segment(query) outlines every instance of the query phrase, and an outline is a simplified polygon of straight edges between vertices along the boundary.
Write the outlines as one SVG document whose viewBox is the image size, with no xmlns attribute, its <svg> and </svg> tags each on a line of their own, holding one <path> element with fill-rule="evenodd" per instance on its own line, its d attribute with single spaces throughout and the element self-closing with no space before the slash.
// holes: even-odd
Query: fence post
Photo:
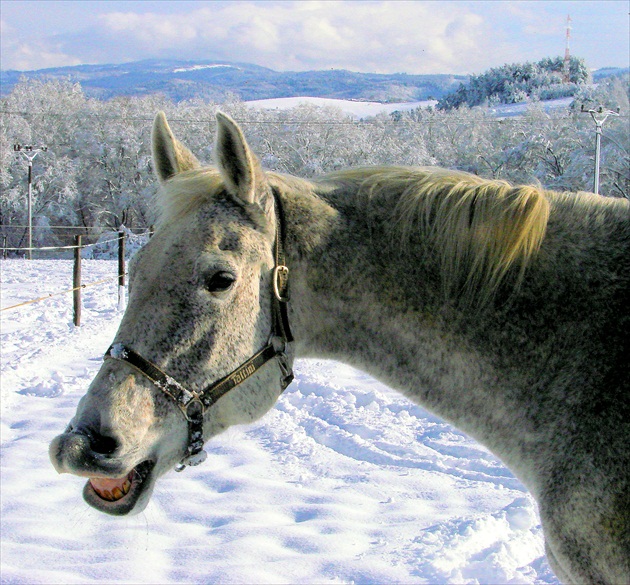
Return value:
<svg viewBox="0 0 630 585">
<path fill-rule="evenodd" d="M 78 234 L 75 238 L 74 260 L 73 277 L 73 322 L 76 327 L 80 327 L 81 315 L 81 256 L 82 236 Z"/>
<path fill-rule="evenodd" d="M 118 311 L 125 311 L 125 234 L 122 230 L 118 232 Z"/>
<path fill-rule="evenodd" d="M 3 235 L 3 250 L 2 257 L 5 261 L 7 258 L 7 236 L 5 235 Z"/>
</svg>

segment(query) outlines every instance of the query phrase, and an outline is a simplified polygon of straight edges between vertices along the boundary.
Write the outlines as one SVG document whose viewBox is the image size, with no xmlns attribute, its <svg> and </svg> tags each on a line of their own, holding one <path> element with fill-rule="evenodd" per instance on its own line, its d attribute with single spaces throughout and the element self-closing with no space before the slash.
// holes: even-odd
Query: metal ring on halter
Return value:
<svg viewBox="0 0 630 585">
<path fill-rule="evenodd" d="M 285 292 L 286 288 L 286 283 L 288 279 L 289 271 L 288 267 L 284 265 L 278 265 L 274 267 L 273 274 L 273 289 L 276 299 L 281 302 L 285 303 L 289 301 L 289 296 L 283 296 L 281 291 Z M 283 279 L 284 284 L 280 281 Z"/>
</svg>

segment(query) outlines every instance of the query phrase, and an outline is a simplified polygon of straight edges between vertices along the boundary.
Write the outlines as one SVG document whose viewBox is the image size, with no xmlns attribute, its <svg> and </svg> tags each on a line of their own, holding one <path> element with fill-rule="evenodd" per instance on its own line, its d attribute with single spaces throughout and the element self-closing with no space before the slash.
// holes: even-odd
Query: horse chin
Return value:
<svg viewBox="0 0 630 585">
<path fill-rule="evenodd" d="M 117 480 L 98 478 L 90 478 L 84 487 L 83 494 L 84 500 L 92 507 L 104 513 L 116 516 L 133 515 L 140 513 L 148 504 L 156 479 L 154 471 L 155 462 L 148 460 L 139 464 L 125 477 Z"/>
</svg>

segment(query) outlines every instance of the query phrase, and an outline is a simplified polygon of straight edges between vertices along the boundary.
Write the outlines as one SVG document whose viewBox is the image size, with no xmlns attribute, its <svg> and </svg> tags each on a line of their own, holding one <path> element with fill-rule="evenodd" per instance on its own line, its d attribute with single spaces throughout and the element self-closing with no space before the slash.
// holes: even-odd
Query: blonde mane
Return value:
<svg viewBox="0 0 630 585">
<path fill-rule="evenodd" d="M 535 186 L 513 186 L 502 180 L 488 180 L 464 172 L 433 168 L 382 167 L 337 172 L 327 178 L 356 184 L 360 194 L 376 205 L 387 205 L 391 209 L 389 231 L 395 239 L 395 244 L 403 250 L 417 237 L 429 239 L 438 254 L 445 294 L 457 296 L 482 303 L 490 299 L 512 268 L 516 268 L 515 286 L 519 283 L 528 264 L 540 248 L 545 235 L 550 210 L 549 193 Z"/>
<path fill-rule="evenodd" d="M 158 192 L 157 203 L 159 215 L 159 224 L 170 223 L 177 221 L 197 211 L 204 203 L 208 201 L 224 188 L 224 183 L 219 171 L 213 167 L 204 167 L 179 173 L 164 183 Z"/>
<path fill-rule="evenodd" d="M 602 209 L 626 205 L 626 201 L 612 200 L 584 193 L 570 195 L 548 191 L 536 186 L 513 186 L 506 181 L 484 179 L 468 173 L 432 167 L 371 167 L 334 172 L 312 181 L 270 172 L 266 173 L 271 183 L 284 190 L 317 192 L 321 188 L 346 193 L 342 197 L 353 198 L 371 215 L 379 215 L 392 239 L 392 244 L 403 253 L 415 243 L 427 240 L 437 255 L 445 295 L 481 305 L 490 300 L 509 274 L 514 287 L 518 287 L 528 266 L 540 248 L 545 236 L 551 206 L 560 204 Z M 223 179 L 215 167 L 205 167 L 180 173 L 162 185 L 162 195 L 159 199 L 160 223 L 173 222 L 191 214 L 224 189 Z"/>
</svg>

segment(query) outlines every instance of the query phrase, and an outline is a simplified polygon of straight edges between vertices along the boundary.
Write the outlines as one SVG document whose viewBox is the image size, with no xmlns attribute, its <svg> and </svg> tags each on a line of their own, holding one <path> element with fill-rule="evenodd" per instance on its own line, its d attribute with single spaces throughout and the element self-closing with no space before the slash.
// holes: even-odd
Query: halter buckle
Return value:
<svg viewBox="0 0 630 585">
<path fill-rule="evenodd" d="M 288 280 L 289 270 L 287 266 L 283 265 L 278 265 L 274 267 L 273 276 L 273 288 L 276 299 L 281 302 L 289 302 L 289 296 L 283 296 L 286 292 Z"/>
<path fill-rule="evenodd" d="M 278 362 L 281 372 L 282 376 L 281 381 L 281 388 L 283 392 L 294 379 L 294 375 L 291 367 L 288 362 L 288 356 L 283 351 L 278 354 Z"/>
<path fill-rule="evenodd" d="M 183 471 L 186 466 L 195 466 L 204 462 L 207 457 L 207 452 L 203 450 L 204 441 L 203 438 L 203 416 L 205 409 L 204 405 L 197 395 L 194 399 L 184 406 L 180 404 L 180 407 L 188 423 L 188 440 L 187 455 L 175 466 L 175 470 L 179 472 Z"/>
<path fill-rule="evenodd" d="M 204 462 L 208 458 L 208 453 L 204 450 L 196 452 L 183 458 L 174 468 L 175 472 L 180 472 L 184 470 L 187 466 L 195 466 L 199 465 Z"/>
</svg>

